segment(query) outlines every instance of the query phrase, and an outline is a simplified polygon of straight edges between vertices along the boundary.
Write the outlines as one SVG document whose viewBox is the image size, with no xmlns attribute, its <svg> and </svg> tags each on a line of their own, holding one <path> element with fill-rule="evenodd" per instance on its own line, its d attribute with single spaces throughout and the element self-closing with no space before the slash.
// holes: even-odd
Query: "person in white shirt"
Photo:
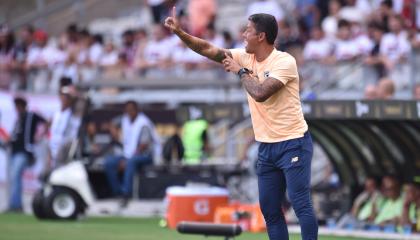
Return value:
<svg viewBox="0 0 420 240">
<path fill-rule="evenodd" d="M 132 195 L 133 180 L 135 173 L 139 167 L 153 164 L 153 160 L 158 157 L 161 151 L 159 138 L 153 123 L 145 114 L 141 112 L 136 102 L 132 101 L 128 101 L 125 105 L 125 113 L 120 119 L 116 120 L 111 128 L 111 132 L 114 138 L 119 129 L 121 129 L 121 137 L 120 135 L 123 151 L 123 155 L 117 156 L 112 155 L 107 157 L 104 164 L 105 172 L 113 194 L 116 196 L 123 196 L 123 206 Z M 121 182 L 118 178 L 118 173 L 122 165 L 124 169 L 123 179 Z"/>
<path fill-rule="evenodd" d="M 184 77 L 189 76 L 185 73 L 190 72 L 199 69 L 199 65 L 205 62 L 205 58 L 202 56 L 196 53 L 189 48 L 183 43 L 179 43 L 179 45 L 174 48 L 172 53 L 171 56 L 171 64 L 176 76 L 180 77 Z"/>
<path fill-rule="evenodd" d="M 331 54 L 332 48 L 330 41 L 328 41 L 325 37 L 324 39 L 324 34 L 321 28 L 317 26 L 314 26 L 311 32 L 311 38 L 306 44 L 303 51 L 303 56 L 305 61 L 322 61 L 326 58 Z"/>
<path fill-rule="evenodd" d="M 77 138 L 80 125 L 81 122 L 80 117 L 76 116 L 73 110 L 74 94 L 72 87 L 68 86 L 61 88 L 60 93 L 61 109 L 54 114 L 51 124 L 50 129 L 50 139 L 49 144 L 50 160 L 48 166 L 50 169 L 55 168 L 65 163 L 67 151 L 70 144 Z"/>
<path fill-rule="evenodd" d="M 144 50 L 143 59 L 137 59 L 136 63 L 139 70 L 146 72 L 146 74 L 150 76 L 161 75 L 163 71 L 168 69 L 169 65 L 170 55 L 171 50 L 173 46 L 173 42 L 172 39 L 168 38 L 166 30 L 159 24 L 154 26 L 152 31 L 153 39 L 149 40 Z"/>
<path fill-rule="evenodd" d="M 328 7 L 329 9 L 329 15 L 323 19 L 322 24 L 322 29 L 324 32 L 327 38 L 331 39 L 335 39 L 336 33 L 337 33 L 338 25 L 339 13 L 341 8 L 341 4 L 339 0 L 331 0 Z"/>
<path fill-rule="evenodd" d="M 103 54 L 101 58 L 100 58 L 98 62 L 99 66 L 104 68 L 111 67 L 117 64 L 118 62 L 118 52 L 115 48 L 114 44 L 111 42 L 107 42 L 105 45 Z"/>
<path fill-rule="evenodd" d="M 338 24 L 338 28 L 337 39 L 335 43 L 335 47 L 333 57 L 334 55 L 335 61 L 342 61 L 353 60 L 358 57 L 361 53 L 361 52 L 359 48 L 354 40 L 351 35 L 351 26 L 349 22 L 345 20 L 340 20 Z"/>
<path fill-rule="evenodd" d="M 403 28 L 403 24 L 402 20 L 400 16 L 392 16 L 389 20 L 389 26 L 390 32 L 384 35 L 381 41 L 380 49 L 380 53 L 387 71 L 390 78 L 395 80 L 396 87 L 399 89 L 408 87 L 410 80 L 410 72 L 409 59 L 411 52 L 411 46 L 409 41 L 407 32 Z"/>
<path fill-rule="evenodd" d="M 406 62 L 409 56 L 411 49 L 407 33 L 403 28 L 403 23 L 401 17 L 397 16 L 392 16 L 389 20 L 388 26 L 390 30 L 390 32 L 384 35 L 381 41 L 380 50 L 381 55 L 384 57 L 385 63 L 388 69 L 392 70 L 396 64 Z"/>
<path fill-rule="evenodd" d="M 61 37 L 57 42 L 53 40 L 49 41 L 48 36 L 44 31 L 39 30 L 34 33 L 35 45 L 28 50 L 28 54 L 25 63 L 25 67 L 29 72 L 29 88 L 34 90 L 36 92 L 43 92 L 47 90 L 57 92 L 57 79 L 61 79 L 62 69 L 68 57 L 67 44 Z"/>
</svg>

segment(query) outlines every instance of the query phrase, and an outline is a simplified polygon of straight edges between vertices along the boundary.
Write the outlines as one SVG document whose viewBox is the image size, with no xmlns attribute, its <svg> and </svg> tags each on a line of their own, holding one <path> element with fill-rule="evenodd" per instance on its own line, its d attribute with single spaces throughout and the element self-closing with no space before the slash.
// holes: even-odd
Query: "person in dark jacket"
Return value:
<svg viewBox="0 0 420 240">
<path fill-rule="evenodd" d="M 11 152 L 10 165 L 10 188 L 9 211 L 20 211 L 22 208 L 22 175 L 25 168 L 34 163 L 34 153 L 35 137 L 38 126 L 46 123 L 45 119 L 33 112 L 27 111 L 27 101 L 21 97 L 15 97 L 14 102 L 17 114 L 17 121 L 16 123 L 10 139 Z"/>
</svg>

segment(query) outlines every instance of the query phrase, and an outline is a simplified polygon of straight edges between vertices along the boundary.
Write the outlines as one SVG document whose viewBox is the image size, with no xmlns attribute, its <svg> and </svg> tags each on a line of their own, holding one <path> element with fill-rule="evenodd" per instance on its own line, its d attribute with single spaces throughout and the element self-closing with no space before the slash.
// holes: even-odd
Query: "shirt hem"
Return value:
<svg viewBox="0 0 420 240">
<path fill-rule="evenodd" d="M 255 140 L 262 143 L 273 143 L 285 141 L 295 139 L 304 137 L 304 133 L 299 134 L 291 135 L 290 136 L 279 138 L 271 139 L 261 138 L 255 137 Z"/>
</svg>

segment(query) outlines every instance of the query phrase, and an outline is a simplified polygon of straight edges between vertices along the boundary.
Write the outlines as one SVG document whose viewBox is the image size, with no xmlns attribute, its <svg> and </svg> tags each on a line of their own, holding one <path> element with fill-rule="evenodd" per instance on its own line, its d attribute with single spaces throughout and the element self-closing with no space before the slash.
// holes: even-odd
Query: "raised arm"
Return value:
<svg viewBox="0 0 420 240">
<path fill-rule="evenodd" d="M 242 67 L 232 59 L 232 57 L 227 54 L 222 62 L 226 71 L 236 73 L 240 75 L 241 82 L 245 89 L 254 100 L 258 102 L 264 102 L 273 95 L 281 89 L 285 85 L 280 81 L 271 77 L 266 78 L 262 83 L 254 76 L 250 73 L 238 73 Z"/>
<path fill-rule="evenodd" d="M 172 13 L 171 17 L 166 18 L 164 25 L 168 28 L 175 34 L 191 49 L 199 54 L 204 56 L 214 61 L 221 63 L 224 58 L 225 60 L 225 54 L 232 56 L 229 50 L 223 48 L 219 48 L 202 39 L 193 36 L 189 34 L 182 30 L 176 17 L 176 10 L 173 6 Z"/>
</svg>

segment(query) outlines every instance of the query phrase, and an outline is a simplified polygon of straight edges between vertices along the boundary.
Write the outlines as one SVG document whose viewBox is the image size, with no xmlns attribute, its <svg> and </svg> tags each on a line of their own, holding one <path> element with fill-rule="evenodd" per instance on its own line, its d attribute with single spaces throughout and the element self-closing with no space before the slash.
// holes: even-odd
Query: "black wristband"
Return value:
<svg viewBox="0 0 420 240">
<path fill-rule="evenodd" d="M 240 78 L 241 78 L 243 74 L 249 74 L 250 72 L 250 70 L 246 68 L 242 68 L 237 72 L 239 73 L 237 73 Z"/>
</svg>

